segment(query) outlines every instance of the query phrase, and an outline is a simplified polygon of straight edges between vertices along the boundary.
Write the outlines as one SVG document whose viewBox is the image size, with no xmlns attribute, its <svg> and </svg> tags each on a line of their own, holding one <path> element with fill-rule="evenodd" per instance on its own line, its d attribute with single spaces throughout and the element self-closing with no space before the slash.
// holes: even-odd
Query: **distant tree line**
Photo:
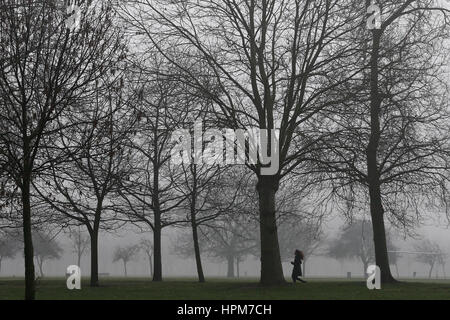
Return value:
<svg viewBox="0 0 450 320">
<path fill-rule="evenodd" d="M 227 262 L 229 277 L 247 255 L 259 258 L 261 285 L 284 284 L 282 261 L 288 261 L 293 249 L 303 249 L 308 257 L 315 253 L 323 237 L 321 223 L 330 213 L 340 213 L 351 222 L 362 211 L 370 214 L 370 224 L 358 222 L 342 233 L 330 252 L 337 257 L 360 257 L 364 265 L 373 260 L 381 269 L 381 282 L 396 282 L 389 268 L 396 258 L 388 254 L 391 245 L 385 224 L 411 231 L 428 212 L 436 212 L 446 206 L 450 138 L 447 72 L 448 65 L 449 9 L 434 0 L 375 1 L 383 11 L 380 29 L 367 30 L 367 10 L 370 0 L 242 1 L 227 0 L 79 1 L 79 23 L 68 25 L 64 7 L 56 1 L 5 0 L 0 6 L 0 230 L 20 230 L 25 262 L 25 299 L 35 299 L 35 261 L 42 276 L 45 260 L 60 257 L 61 249 L 45 231 L 54 228 L 70 232 L 78 263 L 89 247 L 90 286 L 99 286 L 99 233 L 118 230 L 128 223 L 139 227 L 146 235 L 140 246 L 117 249 L 113 260 L 122 261 L 125 269 L 139 248 L 145 248 L 153 281 L 163 281 L 162 232 L 168 228 L 185 228 L 189 236 L 180 237 L 178 252 L 195 256 L 199 282 L 205 281 L 201 255 Z M 258 155 L 255 162 L 236 165 L 219 163 L 223 150 L 213 152 L 215 139 L 205 134 L 203 141 L 189 140 L 189 144 L 201 145 L 199 150 L 217 155 L 211 163 L 200 162 L 200 154 L 183 155 L 190 160 L 180 165 L 170 160 L 180 141 L 171 138 L 176 129 L 195 131 L 193 124 L 201 121 L 204 130 L 257 128 L 267 130 L 267 154 L 277 155 L 276 173 Z M 347 253 L 340 245 L 348 241 L 358 247 Z M 13 257 L 16 249 L 4 247 L 4 257 Z M 245 158 L 250 157 L 252 146 L 244 143 Z"/>
</svg>

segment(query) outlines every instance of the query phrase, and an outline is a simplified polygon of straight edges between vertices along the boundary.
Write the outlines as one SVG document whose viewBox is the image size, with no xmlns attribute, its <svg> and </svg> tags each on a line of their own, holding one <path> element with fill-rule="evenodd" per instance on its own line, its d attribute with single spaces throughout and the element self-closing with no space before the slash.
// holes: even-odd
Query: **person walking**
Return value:
<svg viewBox="0 0 450 320">
<path fill-rule="evenodd" d="M 292 279 L 295 284 L 297 280 L 303 283 L 306 283 L 306 281 L 300 278 L 302 275 L 302 269 L 301 267 L 302 261 L 304 258 L 303 252 L 297 249 L 296 251 L 295 249 L 295 257 L 293 262 L 290 263 L 294 266 L 293 268 L 292 275 Z"/>
</svg>

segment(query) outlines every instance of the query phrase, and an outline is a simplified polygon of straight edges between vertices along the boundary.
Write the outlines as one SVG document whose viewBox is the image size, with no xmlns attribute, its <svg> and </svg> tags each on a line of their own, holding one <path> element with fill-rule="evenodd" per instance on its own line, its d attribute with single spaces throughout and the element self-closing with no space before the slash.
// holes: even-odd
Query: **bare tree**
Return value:
<svg viewBox="0 0 450 320">
<path fill-rule="evenodd" d="M 154 249 L 152 241 L 147 239 L 141 239 L 140 244 L 141 249 L 144 251 L 148 259 L 149 263 L 150 272 L 150 276 L 153 277 L 153 261 L 152 261 Z"/>
<path fill-rule="evenodd" d="M 13 259 L 18 252 L 21 248 L 20 246 L 20 242 L 16 239 L 7 234 L 0 237 L 0 273 L 1 271 L 1 264 L 3 260 L 8 259 Z"/>
<path fill-rule="evenodd" d="M 329 125 L 335 134 L 325 147 L 327 151 L 322 159 L 315 158 L 335 174 L 336 185 L 345 186 L 338 196 L 350 205 L 344 208 L 347 214 L 352 212 L 351 207 L 358 209 L 370 207 L 375 249 L 376 264 L 381 268 L 381 282 L 394 282 L 389 266 L 386 236 L 385 217 L 395 226 L 411 227 L 418 218 L 410 213 L 421 216 L 424 205 L 433 206 L 442 205 L 442 195 L 446 193 L 449 148 L 448 121 L 448 89 L 446 84 L 448 60 L 447 48 L 442 47 L 449 35 L 448 10 L 436 1 L 393 1 L 388 0 L 375 2 L 382 10 L 382 20 L 378 29 L 366 30 L 367 17 L 361 21 L 361 27 L 354 33 L 353 42 L 360 44 L 360 51 L 349 58 L 355 66 L 360 66 L 360 72 L 336 92 L 330 94 L 329 99 L 333 99 L 335 95 L 341 96 L 349 91 L 354 93 L 341 107 L 334 110 L 334 124 Z M 363 14 L 371 3 L 367 0 L 365 4 L 356 4 L 355 9 Z"/>
<path fill-rule="evenodd" d="M 427 239 L 426 239 L 414 245 L 415 251 L 420 252 L 416 256 L 416 261 L 426 264 L 430 267 L 428 277 L 431 278 L 433 269 L 436 266 L 441 265 L 443 268 L 445 264 L 445 256 L 441 248 L 438 243 Z"/>
<path fill-rule="evenodd" d="M 0 54 L 0 132 L 0 166 L 7 174 L 8 179 L 20 189 L 25 262 L 25 299 L 35 299 L 33 251 L 31 228 L 31 186 L 34 178 L 56 159 L 48 159 L 43 151 L 43 146 L 52 144 L 52 140 L 58 132 L 66 127 L 66 123 L 62 120 L 74 105 L 93 92 L 88 87 L 117 60 L 113 58 L 118 46 L 115 28 L 112 24 L 110 7 L 103 1 L 104 6 L 98 10 L 82 11 L 78 28 L 67 28 L 65 17 L 52 1 L 3 1 L 3 6 L 0 12 L 0 35 L 1 39 Z M 55 154 L 58 147 L 54 146 Z"/>
<path fill-rule="evenodd" d="M 122 198 L 123 211 L 128 220 L 136 224 L 143 225 L 150 228 L 153 234 L 154 256 L 154 266 L 153 281 L 162 281 L 162 229 L 176 225 L 185 221 L 180 215 L 179 207 L 187 197 L 175 190 L 175 182 L 182 173 L 171 164 L 171 152 L 174 144 L 171 139 L 173 131 L 177 129 L 187 121 L 187 110 L 193 103 L 192 98 L 187 94 L 184 86 L 171 77 L 164 76 L 170 66 L 157 55 L 151 55 L 146 62 L 137 64 L 134 81 L 135 85 L 134 89 L 138 94 L 139 99 L 133 108 L 138 120 L 134 130 L 136 135 L 129 137 L 128 145 L 133 151 L 133 169 L 128 178 L 122 181 L 122 187 L 119 191 Z"/>
<path fill-rule="evenodd" d="M 130 246 L 122 247 L 118 246 L 115 250 L 113 256 L 113 262 L 116 262 L 121 260 L 123 262 L 124 270 L 124 274 L 126 278 L 127 276 L 127 263 L 136 257 L 137 252 L 141 249 L 139 245 L 128 245 Z"/>
<path fill-rule="evenodd" d="M 34 249 L 35 258 L 38 265 L 41 279 L 44 275 L 43 268 L 45 261 L 50 260 L 57 259 L 61 258 L 61 255 L 63 251 L 58 242 L 54 238 L 47 234 L 42 232 L 35 232 L 33 237 Z"/>
<path fill-rule="evenodd" d="M 183 175 L 177 183 L 177 188 L 186 198 L 185 206 L 187 215 L 186 220 L 190 225 L 192 232 L 192 242 L 182 241 L 183 245 L 193 244 L 193 246 L 199 282 L 205 282 L 201 259 L 199 229 L 202 226 L 209 226 L 214 224 L 214 220 L 233 212 L 237 214 L 243 207 L 244 202 L 249 199 L 244 195 L 249 185 L 250 175 L 240 168 L 223 167 L 197 164 L 193 163 L 186 165 L 183 164 L 181 168 Z M 178 251 L 190 253 L 190 248 L 186 248 L 182 249 L 178 248 Z"/>
<path fill-rule="evenodd" d="M 73 253 L 75 253 L 77 258 L 77 266 L 81 267 L 81 259 L 84 254 L 86 254 L 86 252 L 89 248 L 90 244 L 90 238 L 83 233 L 80 227 L 76 229 L 70 230 L 69 233 L 69 237 L 71 241 Z"/>
<path fill-rule="evenodd" d="M 257 246 L 257 236 L 256 221 L 249 221 L 250 219 L 244 215 L 236 214 L 231 214 L 220 218 L 213 221 L 205 227 L 200 228 L 202 236 L 203 250 L 210 258 L 220 261 L 226 261 L 227 265 L 227 277 L 231 278 L 235 277 L 235 262 L 238 269 L 239 267 L 239 262 L 248 255 L 252 254 Z"/>
<path fill-rule="evenodd" d="M 60 135 L 59 140 L 62 145 L 78 145 L 78 151 L 67 154 L 67 161 L 51 165 L 49 172 L 41 175 L 41 179 L 36 182 L 36 191 L 44 201 L 44 206 L 58 213 L 67 225 L 84 226 L 90 237 L 91 269 L 90 286 L 98 286 L 98 237 L 101 229 L 111 230 L 120 226 L 117 210 L 114 200 L 119 192 L 123 180 L 129 176 L 133 167 L 131 150 L 126 147 L 126 141 L 133 130 L 136 118 L 132 111 L 125 107 L 129 104 L 129 96 L 123 93 L 123 79 L 121 73 L 113 78 L 113 82 L 109 79 L 103 83 L 107 87 L 97 94 L 94 101 L 87 101 L 86 110 L 80 115 L 84 120 L 73 125 L 69 135 Z"/>
<path fill-rule="evenodd" d="M 291 261 L 294 256 L 294 253 L 297 249 L 302 251 L 304 255 L 303 266 L 303 276 L 306 276 L 306 263 L 309 258 L 316 253 L 322 243 L 323 235 L 320 221 L 316 221 L 313 219 L 302 218 L 296 217 L 298 218 L 285 219 L 280 225 L 280 249 L 282 261 Z"/>
<path fill-rule="evenodd" d="M 272 165 L 278 169 L 273 171 L 260 161 L 255 165 L 249 165 L 259 179 L 257 185 L 260 202 L 261 262 L 261 283 L 269 285 L 284 282 L 280 257 L 275 212 L 275 196 L 281 179 L 297 167 L 302 167 L 310 150 L 321 137 L 320 130 L 313 129 L 318 113 L 327 105 L 319 103 L 318 98 L 326 93 L 328 89 L 348 76 L 345 72 L 336 73 L 334 64 L 339 58 L 349 53 L 352 48 L 339 46 L 337 42 L 352 26 L 354 19 L 347 1 L 282 1 L 274 0 L 252 1 L 163 1 L 143 1 L 127 1 L 122 8 L 122 14 L 137 33 L 149 39 L 149 51 L 156 48 L 172 65 L 177 72 L 182 71 L 183 75 L 180 79 L 213 102 L 219 124 L 233 129 L 255 127 L 266 130 L 269 143 L 267 155 L 273 157 Z M 188 53 L 195 63 L 186 65 L 184 60 L 179 60 L 179 51 Z M 279 128 L 279 135 L 274 131 Z"/>
<path fill-rule="evenodd" d="M 370 263 L 375 263 L 375 252 L 373 240 L 373 233 L 370 221 L 361 220 L 351 221 L 351 224 L 342 228 L 339 235 L 336 239 L 331 240 L 326 254 L 331 257 L 339 260 L 342 259 L 359 259 L 363 265 L 363 275 L 366 275 L 367 269 Z M 396 248 L 388 236 L 388 245 L 390 251 L 396 251 Z M 395 255 L 393 252 L 391 255 Z"/>
</svg>

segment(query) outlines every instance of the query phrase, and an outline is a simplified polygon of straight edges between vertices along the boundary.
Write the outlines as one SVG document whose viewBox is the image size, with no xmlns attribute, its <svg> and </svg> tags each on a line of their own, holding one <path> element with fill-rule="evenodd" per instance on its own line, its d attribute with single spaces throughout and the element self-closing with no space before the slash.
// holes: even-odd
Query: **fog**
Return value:
<svg viewBox="0 0 450 320">
<path fill-rule="evenodd" d="M 99 272 L 114 277 L 124 277 L 124 270 L 121 262 L 112 262 L 114 249 L 118 246 L 124 246 L 139 243 L 140 239 L 147 238 L 152 240 L 152 233 L 128 226 L 114 233 L 108 232 L 101 233 L 99 240 Z M 361 262 L 354 260 L 343 260 L 339 261 L 322 255 L 320 251 L 328 245 L 325 239 L 318 254 L 307 258 L 305 266 L 307 278 L 347 278 L 347 272 L 351 272 L 352 276 L 361 278 L 363 268 Z M 188 232 L 189 228 L 168 228 L 163 231 L 162 256 L 163 276 L 167 278 L 174 278 L 179 277 L 195 279 L 197 275 L 194 257 L 187 259 L 179 257 L 172 252 L 174 242 L 180 232 Z M 426 226 L 415 230 L 416 237 L 404 236 L 401 230 L 394 230 L 395 238 L 394 243 L 401 251 L 414 251 L 413 244 L 422 239 L 427 239 L 437 242 L 447 255 L 450 251 L 450 230 L 437 226 L 437 223 L 428 223 Z M 62 277 L 69 265 L 76 264 L 77 259 L 69 239 L 64 233 L 60 233 L 56 239 L 64 251 L 59 260 L 49 260 L 44 263 L 45 277 Z M 395 267 L 391 266 L 392 274 L 401 278 L 412 278 L 415 271 L 417 278 L 428 278 L 429 266 L 415 260 L 416 254 L 401 254 L 398 265 L 398 276 Z M 148 259 L 144 252 L 140 251 L 127 265 L 128 277 L 146 277 L 151 279 Z M 22 254 L 18 254 L 14 259 L 3 260 L 0 277 L 23 277 L 24 264 Z M 206 278 L 215 278 L 226 277 L 227 269 L 226 261 L 221 262 L 211 261 L 206 255 L 202 255 Z M 249 256 L 240 265 L 240 278 L 259 278 L 260 264 L 256 257 Z M 335 217 L 323 225 L 324 232 L 326 239 L 333 239 L 338 234 L 339 228 L 346 223 L 341 218 Z M 90 263 L 89 251 L 82 258 L 81 268 L 83 277 L 89 277 Z M 289 278 L 292 268 L 290 262 L 283 262 L 283 271 L 285 276 Z M 432 278 L 444 278 L 442 268 L 438 266 L 433 271 Z M 450 275 L 450 266 L 446 265 L 445 269 L 446 275 Z"/>
</svg>

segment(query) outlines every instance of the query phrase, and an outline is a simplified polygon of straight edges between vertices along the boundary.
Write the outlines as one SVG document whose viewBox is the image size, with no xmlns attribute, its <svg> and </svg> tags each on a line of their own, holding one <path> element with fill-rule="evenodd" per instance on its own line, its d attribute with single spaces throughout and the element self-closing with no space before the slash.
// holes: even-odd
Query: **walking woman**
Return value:
<svg viewBox="0 0 450 320">
<path fill-rule="evenodd" d="M 295 250 L 295 257 L 294 262 L 291 262 L 292 265 L 293 263 L 292 279 L 295 284 L 297 280 L 298 280 L 303 283 L 306 283 L 306 281 L 300 278 L 302 275 L 302 269 L 301 267 L 302 261 L 304 258 L 303 252 L 299 250 Z"/>
</svg>

